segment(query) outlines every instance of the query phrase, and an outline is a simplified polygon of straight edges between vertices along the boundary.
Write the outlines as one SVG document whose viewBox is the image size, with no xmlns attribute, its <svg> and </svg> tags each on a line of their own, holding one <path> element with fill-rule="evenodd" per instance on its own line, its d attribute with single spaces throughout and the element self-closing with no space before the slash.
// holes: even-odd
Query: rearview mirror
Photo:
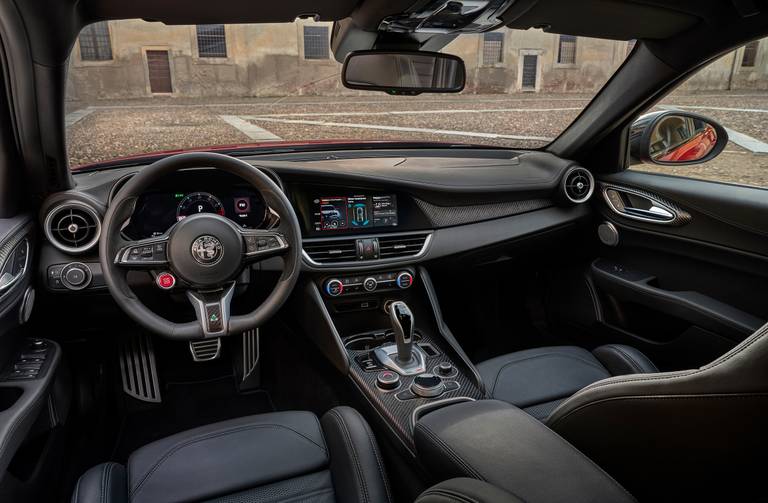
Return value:
<svg viewBox="0 0 768 503">
<path fill-rule="evenodd" d="M 348 55 L 342 69 L 342 81 L 344 86 L 351 89 L 374 90 L 382 91 L 392 94 L 417 95 L 424 92 L 439 93 L 454 93 L 463 90 L 465 83 L 465 68 L 463 60 L 455 56 L 441 53 L 423 52 L 355 51 Z"/>
<path fill-rule="evenodd" d="M 711 160 L 723 150 L 728 141 L 727 131 L 713 120 L 697 114 L 675 110 L 648 113 L 642 116 L 630 127 L 630 152 L 633 164 L 646 163 L 665 165 L 682 165 L 702 163 Z"/>
</svg>

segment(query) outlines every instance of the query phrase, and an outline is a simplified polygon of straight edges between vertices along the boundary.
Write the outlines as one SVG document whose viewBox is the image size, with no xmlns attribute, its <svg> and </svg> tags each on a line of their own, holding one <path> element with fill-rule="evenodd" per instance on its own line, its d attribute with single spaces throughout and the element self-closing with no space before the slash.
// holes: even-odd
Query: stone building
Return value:
<svg viewBox="0 0 768 503">
<path fill-rule="evenodd" d="M 290 24 L 170 26 L 138 20 L 98 22 L 83 29 L 70 59 L 67 99 L 79 101 L 140 98 L 161 95 L 180 97 L 242 97 L 359 94 L 341 87 L 339 75 L 342 66 L 334 60 L 328 45 L 332 24 L 300 21 Z M 443 49 L 464 58 L 467 69 L 466 93 L 501 93 L 522 92 L 593 93 L 603 85 L 631 50 L 633 42 L 602 40 L 551 34 L 536 30 L 518 31 L 503 29 L 490 33 L 460 36 Z M 758 41 L 725 55 L 685 84 L 687 90 L 718 90 L 768 87 L 768 43 Z"/>
</svg>

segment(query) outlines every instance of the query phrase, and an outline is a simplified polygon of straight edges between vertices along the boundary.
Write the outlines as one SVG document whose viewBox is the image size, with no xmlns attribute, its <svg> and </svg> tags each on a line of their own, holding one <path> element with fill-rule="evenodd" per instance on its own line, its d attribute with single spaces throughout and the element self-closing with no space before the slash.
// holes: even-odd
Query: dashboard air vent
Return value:
<svg viewBox="0 0 768 503">
<path fill-rule="evenodd" d="M 381 259 L 406 257 L 417 255 L 423 248 L 427 239 L 428 234 L 419 234 L 417 235 L 391 236 L 385 236 L 379 237 L 379 255 Z"/>
<path fill-rule="evenodd" d="M 588 200 L 591 196 L 594 190 L 594 179 L 591 173 L 583 167 L 575 166 L 566 171 L 563 177 L 562 186 L 565 196 L 571 203 L 582 203 Z"/>
<path fill-rule="evenodd" d="M 57 248 L 67 253 L 82 253 L 90 249 L 97 244 L 101 230 L 101 223 L 99 215 L 90 205 L 77 201 L 67 201 L 55 207 L 47 213 L 44 225 L 44 231 L 48 240 Z"/>
<path fill-rule="evenodd" d="M 330 240 L 307 242 L 303 242 L 303 249 L 310 259 L 318 263 L 325 264 L 353 261 L 357 260 L 357 248 L 355 239 L 346 239 L 342 240 Z"/>
</svg>

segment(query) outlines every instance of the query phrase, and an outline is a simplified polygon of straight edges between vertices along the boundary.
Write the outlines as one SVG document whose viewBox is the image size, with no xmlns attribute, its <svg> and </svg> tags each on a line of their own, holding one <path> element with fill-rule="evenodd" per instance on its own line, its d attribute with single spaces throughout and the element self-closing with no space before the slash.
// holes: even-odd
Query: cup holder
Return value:
<svg viewBox="0 0 768 503">
<path fill-rule="evenodd" d="M 14 406 L 23 393 L 23 389 L 18 387 L 12 387 L 0 387 L 0 413 Z"/>
</svg>

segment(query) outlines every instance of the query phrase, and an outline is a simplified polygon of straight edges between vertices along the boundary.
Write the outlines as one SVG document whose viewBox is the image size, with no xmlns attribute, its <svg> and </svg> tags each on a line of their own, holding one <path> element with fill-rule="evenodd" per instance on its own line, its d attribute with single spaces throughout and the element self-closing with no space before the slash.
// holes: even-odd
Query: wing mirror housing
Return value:
<svg viewBox="0 0 768 503">
<path fill-rule="evenodd" d="M 342 82 L 344 86 L 351 89 L 381 91 L 394 95 L 417 95 L 423 93 L 457 93 L 464 89 L 466 74 L 464 62 L 460 57 L 442 53 L 411 51 L 383 51 L 372 50 L 351 52 L 346 58 L 342 70 Z"/>
<path fill-rule="evenodd" d="M 660 165 L 689 165 L 707 162 L 721 153 L 728 141 L 728 134 L 722 126 L 713 120 L 698 114 L 677 110 L 667 110 L 648 113 L 640 117 L 631 125 L 629 137 L 631 164 L 649 163 Z"/>
</svg>

